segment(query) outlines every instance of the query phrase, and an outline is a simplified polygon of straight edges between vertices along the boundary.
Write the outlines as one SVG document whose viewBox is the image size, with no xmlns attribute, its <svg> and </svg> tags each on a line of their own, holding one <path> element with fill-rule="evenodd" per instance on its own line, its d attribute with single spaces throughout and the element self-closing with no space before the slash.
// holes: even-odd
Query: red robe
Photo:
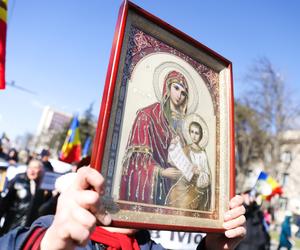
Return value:
<svg viewBox="0 0 300 250">
<path fill-rule="evenodd" d="M 161 177 L 160 171 L 169 167 L 171 167 L 167 161 L 168 157 L 168 150 L 172 137 L 172 133 L 167 120 L 161 107 L 161 103 L 155 103 L 138 111 L 137 116 L 134 122 L 129 138 L 123 163 L 123 172 L 121 180 L 120 193 L 120 200 L 134 201 L 141 203 L 164 205 L 166 196 L 171 186 L 171 182 L 169 179 Z"/>
</svg>

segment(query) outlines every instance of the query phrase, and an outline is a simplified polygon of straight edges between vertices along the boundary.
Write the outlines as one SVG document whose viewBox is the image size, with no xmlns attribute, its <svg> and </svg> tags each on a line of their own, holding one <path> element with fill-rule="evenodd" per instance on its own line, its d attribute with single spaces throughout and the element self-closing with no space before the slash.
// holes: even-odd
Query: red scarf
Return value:
<svg viewBox="0 0 300 250">
<path fill-rule="evenodd" d="M 96 227 L 95 231 L 92 234 L 90 238 L 94 241 L 98 243 L 101 243 L 107 246 L 108 246 L 107 250 L 140 250 L 140 248 L 135 238 L 124 234 L 112 232 L 110 232 L 100 227 Z"/>
</svg>

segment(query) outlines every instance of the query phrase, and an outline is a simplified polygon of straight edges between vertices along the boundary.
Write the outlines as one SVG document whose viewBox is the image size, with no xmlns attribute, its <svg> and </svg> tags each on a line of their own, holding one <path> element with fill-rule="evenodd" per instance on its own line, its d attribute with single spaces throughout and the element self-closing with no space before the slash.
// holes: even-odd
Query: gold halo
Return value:
<svg viewBox="0 0 300 250">
<path fill-rule="evenodd" d="M 190 125 L 192 122 L 196 122 L 199 123 L 202 129 L 203 134 L 202 138 L 199 143 L 199 146 L 203 148 L 207 146 L 209 139 L 209 134 L 208 127 L 206 123 L 202 117 L 197 114 L 194 113 L 194 114 L 187 115 L 184 120 L 183 127 L 183 134 L 187 144 L 191 144 L 192 142 L 190 137 L 189 130 Z"/>
<path fill-rule="evenodd" d="M 196 111 L 198 104 L 199 100 L 199 96 L 197 88 L 193 79 L 189 72 L 180 65 L 174 62 L 164 62 L 157 67 L 155 68 L 153 78 L 153 85 L 155 94 L 158 101 L 161 102 L 162 100 L 162 94 L 164 81 L 165 77 L 170 71 L 175 70 L 181 73 L 186 78 L 188 86 L 189 87 L 187 113 L 192 113 Z M 167 68 L 169 70 L 166 72 Z"/>
</svg>

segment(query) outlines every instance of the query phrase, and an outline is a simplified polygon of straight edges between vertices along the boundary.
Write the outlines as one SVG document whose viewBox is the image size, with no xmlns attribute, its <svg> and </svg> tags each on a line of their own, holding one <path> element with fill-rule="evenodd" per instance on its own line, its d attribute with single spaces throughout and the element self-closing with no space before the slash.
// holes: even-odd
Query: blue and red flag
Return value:
<svg viewBox="0 0 300 250">
<path fill-rule="evenodd" d="M 6 42 L 7 22 L 7 0 L 0 0 L 0 89 L 5 89 L 5 66 L 6 48 Z"/>
<path fill-rule="evenodd" d="M 77 162 L 81 160 L 81 146 L 79 130 L 79 123 L 78 116 L 75 116 L 67 133 L 67 136 L 63 145 L 62 148 L 60 155 L 60 160 L 69 163 Z"/>
<path fill-rule="evenodd" d="M 258 177 L 255 187 L 256 192 L 261 194 L 266 200 L 270 200 L 275 194 L 282 195 L 283 193 L 283 191 L 281 186 L 275 179 L 270 176 L 265 172 L 261 171 Z"/>
</svg>

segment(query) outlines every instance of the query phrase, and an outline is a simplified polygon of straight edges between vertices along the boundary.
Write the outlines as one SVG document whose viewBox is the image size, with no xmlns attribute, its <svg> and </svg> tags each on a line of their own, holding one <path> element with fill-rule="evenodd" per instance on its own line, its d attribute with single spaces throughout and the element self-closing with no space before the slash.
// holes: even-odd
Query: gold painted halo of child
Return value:
<svg viewBox="0 0 300 250">
<path fill-rule="evenodd" d="M 192 142 L 190 134 L 190 126 L 192 122 L 196 122 L 197 123 L 201 126 L 202 130 L 202 137 L 198 144 L 201 148 L 205 148 L 207 146 L 209 139 L 209 134 L 208 127 L 205 121 L 200 115 L 194 113 L 188 115 L 184 118 L 183 129 L 183 135 L 188 145 L 191 144 L 192 144 Z"/>
</svg>

